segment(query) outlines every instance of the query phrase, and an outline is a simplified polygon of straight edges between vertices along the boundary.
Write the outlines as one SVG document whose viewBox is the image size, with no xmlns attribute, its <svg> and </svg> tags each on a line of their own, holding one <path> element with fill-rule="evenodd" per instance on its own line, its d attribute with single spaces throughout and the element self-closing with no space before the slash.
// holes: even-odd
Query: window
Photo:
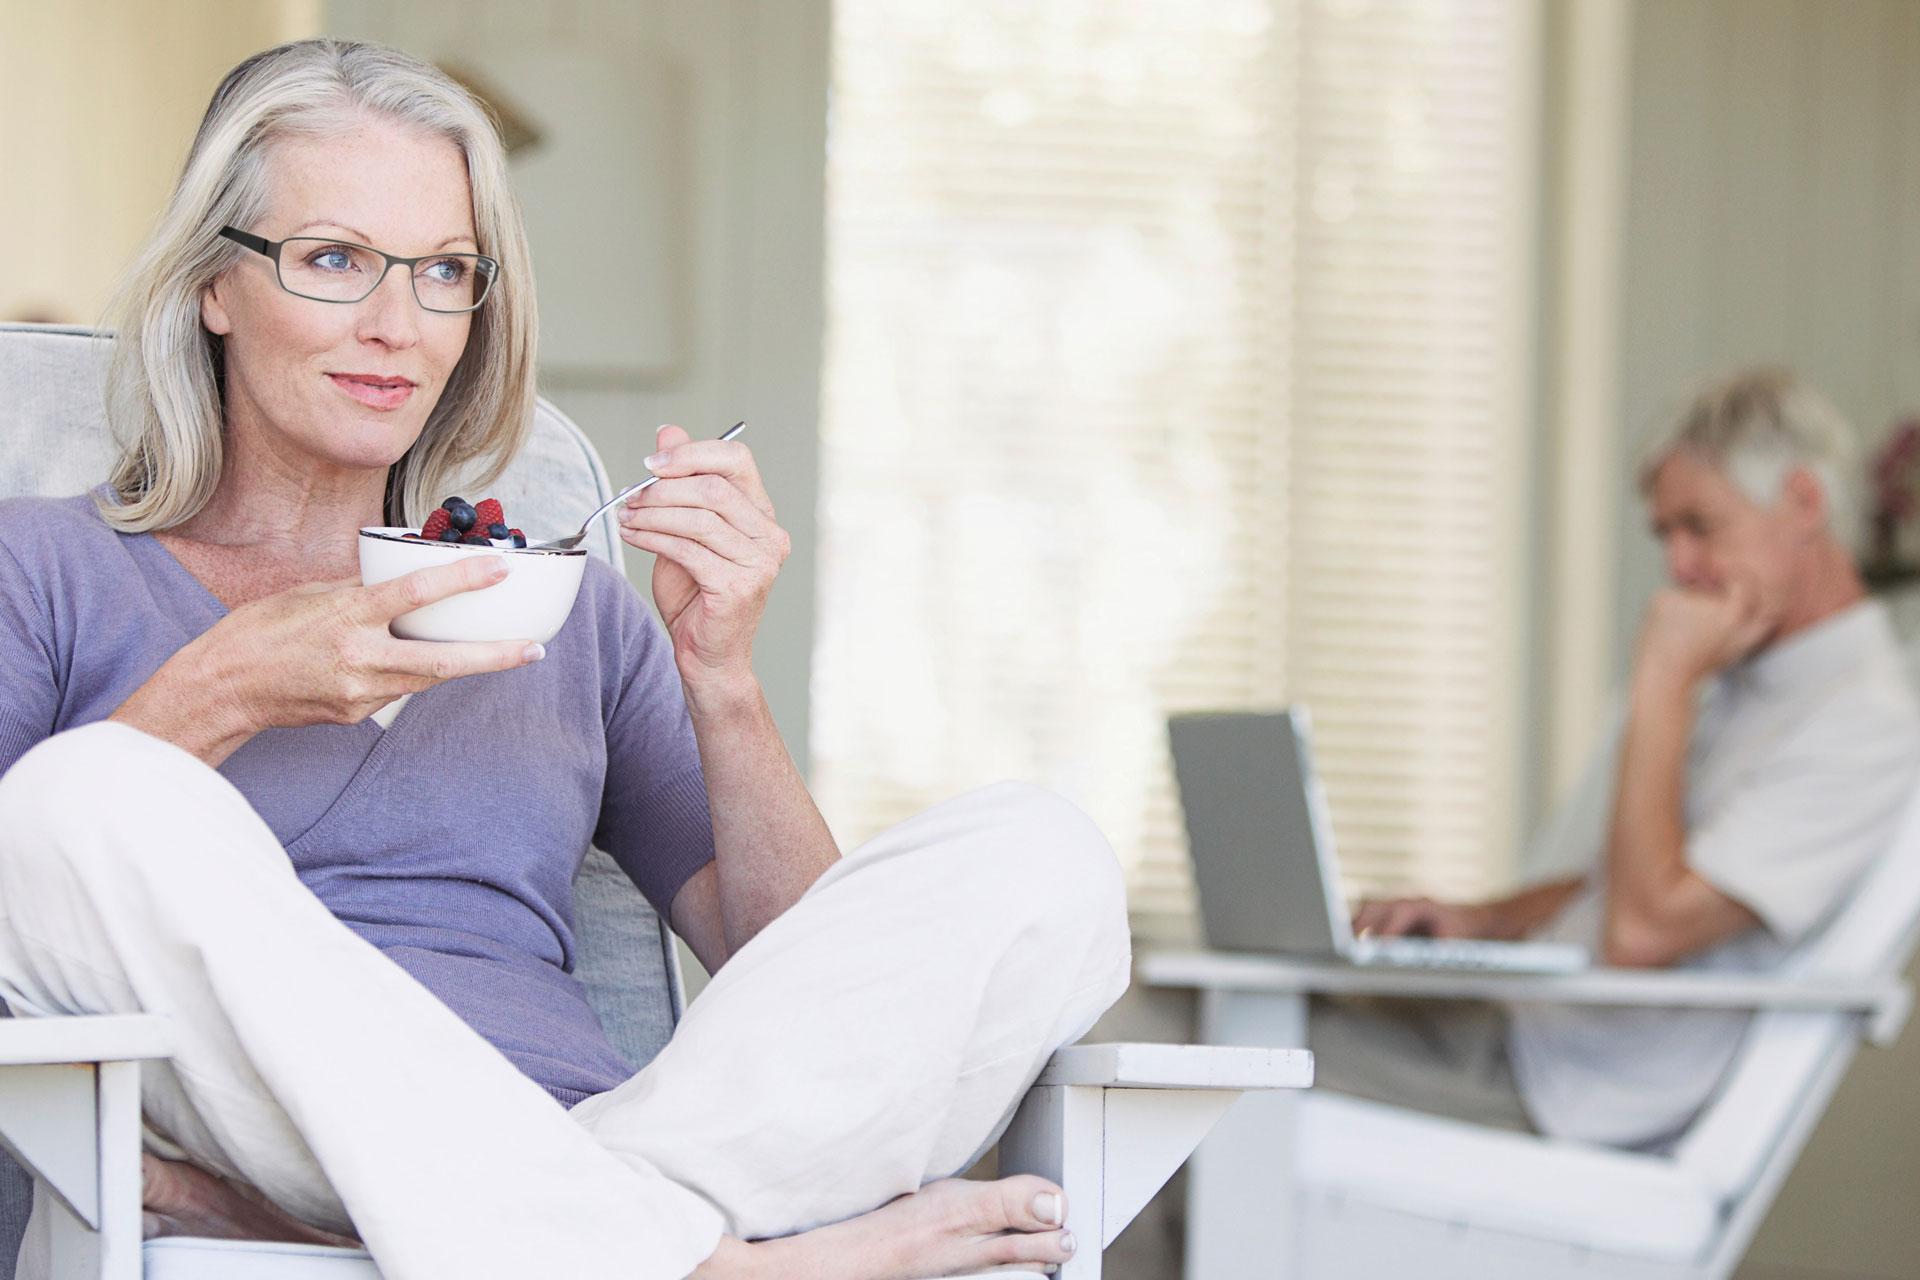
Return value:
<svg viewBox="0 0 1920 1280">
<path fill-rule="evenodd" d="M 814 788 L 837 835 L 850 844 L 958 790 L 1011 775 L 1053 785 L 1092 812 L 1127 861 L 1136 926 L 1148 937 L 1191 933 L 1191 884 L 1163 726 L 1170 711 L 1309 704 L 1350 889 L 1418 882 L 1449 893 L 1482 892 L 1505 874 L 1516 805 L 1528 293 L 1532 35 L 1504 0 L 1029 4 L 844 0 L 837 6 L 828 186 L 827 348 L 823 388 L 819 639 L 814 692 Z"/>
</svg>

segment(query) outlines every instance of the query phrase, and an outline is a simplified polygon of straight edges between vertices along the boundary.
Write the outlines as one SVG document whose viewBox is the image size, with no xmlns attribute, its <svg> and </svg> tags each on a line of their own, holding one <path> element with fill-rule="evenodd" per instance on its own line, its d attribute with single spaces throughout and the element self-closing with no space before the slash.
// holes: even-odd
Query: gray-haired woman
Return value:
<svg viewBox="0 0 1920 1280">
<path fill-rule="evenodd" d="M 398 613 L 498 579 L 496 556 L 359 587 L 354 542 L 360 526 L 416 522 L 458 483 L 484 488 L 514 456 L 530 424 L 536 327 L 528 253 L 496 133 L 476 100 L 428 65 L 379 46 L 308 40 L 267 51 L 237 66 L 216 92 L 159 227 L 127 278 L 108 400 L 125 452 L 92 495 L 0 502 L 0 993 L 22 1016 L 147 1011 L 171 1017 L 177 1051 L 146 1079 L 148 1230 L 365 1242 L 391 1280 L 470 1276 L 926 1277 L 1069 1258 L 1061 1189 L 1038 1178 L 948 1181 L 992 1142 L 1050 1051 L 1084 1032 L 1127 982 L 1125 910 L 1112 853 L 1084 815 L 1040 790 L 1001 785 L 935 807 L 842 859 L 776 733 L 749 664 L 751 638 L 788 545 L 748 449 L 663 428 L 650 467 L 664 479 L 621 515 L 625 540 L 658 557 L 651 587 L 664 629 L 615 569 L 592 563 L 570 620 L 551 644 L 421 644 L 389 634 Z M 607 847 L 716 976 L 655 1063 L 629 1080 L 572 977 L 571 878 L 589 841 Z"/>
</svg>

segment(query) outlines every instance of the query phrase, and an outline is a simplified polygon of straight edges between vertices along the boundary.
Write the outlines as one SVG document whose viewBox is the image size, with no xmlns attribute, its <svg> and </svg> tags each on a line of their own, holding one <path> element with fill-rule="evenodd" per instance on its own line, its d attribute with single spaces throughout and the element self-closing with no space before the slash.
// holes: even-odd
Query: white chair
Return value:
<svg viewBox="0 0 1920 1280">
<path fill-rule="evenodd" d="M 162 1017 L 138 1016 L 0 1020 L 0 1142 L 31 1175 L 51 1227 L 55 1280 L 379 1280 L 373 1261 L 363 1251 L 190 1239 L 141 1242 L 139 1064 L 168 1056 L 168 1026 Z M 1311 1078 L 1311 1056 L 1302 1052 L 1167 1045 L 1081 1044 L 1056 1053 L 1023 1101 L 998 1149 L 1001 1171 L 1040 1174 L 1063 1185 L 1069 1200 L 1067 1224 L 1083 1246 L 1058 1273 L 1063 1280 L 1099 1280 L 1102 1253 L 1244 1089 L 1303 1088 Z M 0 436 L 0 495 L 76 493 L 104 477 L 109 446 L 100 407 L 99 372 L 106 342 L 84 330 L 0 324 L 0 399 L 9 414 Z M 576 883 L 581 976 L 610 1039 L 638 1069 L 663 1046 L 682 1010 L 683 996 L 672 936 L 616 866 L 595 850 Z M 564 513 L 591 509 L 613 493 L 597 456 L 580 430 L 543 399 L 529 445 L 495 489 L 511 510 L 528 512 L 527 528 L 563 532 Z M 26 1180 L 0 1155 L 0 1267 L 0 1280 L 12 1280 Z M 595 553 L 619 563 L 620 543 L 608 520 L 589 544 Z"/>
<path fill-rule="evenodd" d="M 1202 1041 L 1219 1044 L 1302 1045 L 1307 995 L 1314 992 L 1495 1000 L 1756 1010 L 1752 1025 L 1716 1094 L 1670 1149 L 1656 1153 L 1627 1152 L 1498 1131 L 1330 1093 L 1245 1099 L 1195 1157 L 1189 1178 L 1188 1275 L 1342 1278 L 1418 1274 L 1426 1280 L 1598 1280 L 1722 1280 L 1731 1275 L 1863 1041 L 1891 1045 L 1905 1024 L 1912 996 L 1902 976 L 1920 928 L 1920 799 L 1915 799 L 1888 851 L 1828 926 L 1798 950 L 1778 975 L 1752 977 L 1672 971 L 1599 970 L 1562 977 L 1385 972 L 1259 957 L 1198 953 L 1149 955 L 1139 968 L 1145 983 L 1202 989 Z"/>
</svg>

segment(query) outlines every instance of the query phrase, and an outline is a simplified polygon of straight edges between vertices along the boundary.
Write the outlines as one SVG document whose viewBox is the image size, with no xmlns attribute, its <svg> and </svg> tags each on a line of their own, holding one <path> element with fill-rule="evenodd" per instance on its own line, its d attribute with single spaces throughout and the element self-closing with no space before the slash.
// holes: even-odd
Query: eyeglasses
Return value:
<svg viewBox="0 0 1920 1280">
<path fill-rule="evenodd" d="M 297 296 L 323 302 L 351 304 L 368 298 L 395 264 L 408 268 L 418 305 L 431 312 L 455 314 L 474 311 L 486 300 L 500 270 L 496 259 L 476 253 L 443 253 L 411 258 L 395 256 L 371 247 L 332 239 L 303 237 L 274 242 L 227 225 L 218 234 L 273 260 L 280 287 Z"/>
</svg>

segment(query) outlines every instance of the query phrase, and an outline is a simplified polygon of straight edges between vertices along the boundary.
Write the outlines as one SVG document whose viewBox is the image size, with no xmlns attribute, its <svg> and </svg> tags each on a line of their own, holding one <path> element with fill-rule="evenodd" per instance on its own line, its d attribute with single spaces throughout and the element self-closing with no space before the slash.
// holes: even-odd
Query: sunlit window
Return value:
<svg viewBox="0 0 1920 1280">
<path fill-rule="evenodd" d="M 1091 810 L 1127 859 L 1136 915 L 1146 930 L 1176 937 L 1189 927 L 1191 888 L 1163 724 L 1170 710 L 1311 705 L 1346 873 L 1355 888 L 1418 881 L 1446 891 L 1475 892 L 1504 875 L 1512 835 L 1518 655 L 1525 273 L 1531 254 L 1518 196 L 1530 162 L 1520 102 L 1530 48 L 1503 1 L 1366 3 L 844 0 L 837 5 L 830 147 L 819 618 L 812 749 L 815 789 L 837 834 L 849 843 L 962 788 L 1012 775 L 1055 786 Z"/>
</svg>

